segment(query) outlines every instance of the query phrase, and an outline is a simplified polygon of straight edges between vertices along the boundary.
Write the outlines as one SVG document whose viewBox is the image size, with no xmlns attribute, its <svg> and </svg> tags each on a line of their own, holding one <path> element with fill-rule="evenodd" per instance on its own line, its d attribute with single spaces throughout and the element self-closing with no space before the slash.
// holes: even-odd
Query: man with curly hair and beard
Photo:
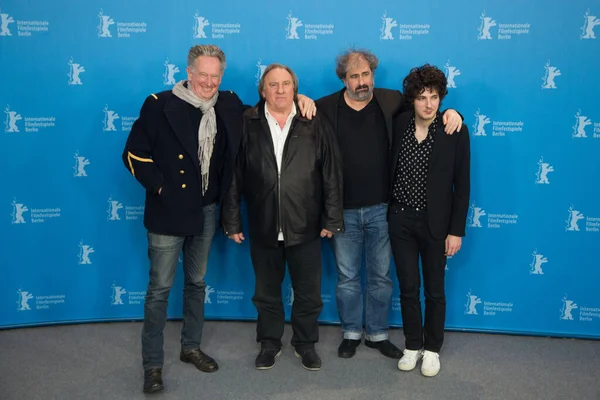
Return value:
<svg viewBox="0 0 600 400">
<path fill-rule="evenodd" d="M 436 376 L 440 370 L 439 353 L 443 344 L 446 307 L 444 280 L 446 257 L 455 255 L 460 249 L 465 230 L 470 194 L 470 155 L 469 132 L 464 124 L 457 134 L 445 135 L 439 108 L 447 92 L 447 81 L 443 71 L 427 64 L 417 68 L 413 68 L 403 82 L 403 93 L 415 109 L 395 116 L 393 124 L 392 156 L 390 173 L 391 195 L 388 223 L 390 240 L 400 288 L 400 300 L 405 340 L 404 354 L 398 363 L 398 369 L 405 371 L 413 370 L 419 360 L 423 358 L 421 373 L 426 376 Z M 420 280 L 419 257 L 421 257 L 425 298 L 425 318 L 423 327 L 420 297 Z"/>
</svg>

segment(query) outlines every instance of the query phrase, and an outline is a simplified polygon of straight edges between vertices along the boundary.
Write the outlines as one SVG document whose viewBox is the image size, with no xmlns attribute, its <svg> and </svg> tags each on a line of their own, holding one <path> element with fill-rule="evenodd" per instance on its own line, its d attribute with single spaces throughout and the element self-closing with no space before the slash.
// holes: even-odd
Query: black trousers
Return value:
<svg viewBox="0 0 600 400">
<path fill-rule="evenodd" d="M 392 250 L 396 266 L 397 275 L 400 287 L 400 299 L 406 350 L 418 350 L 422 348 L 434 352 L 439 352 L 443 344 L 446 309 L 445 286 L 445 267 L 446 263 L 445 248 L 445 239 L 434 239 L 429 230 L 427 211 L 419 211 L 394 202 L 390 207 L 390 214 L 388 223 Z M 423 328 L 420 295 L 421 283 L 419 265 L 419 255 L 421 259 L 425 298 L 425 319 Z"/>
<path fill-rule="evenodd" d="M 309 242 L 294 246 L 286 247 L 280 241 L 278 247 L 268 247 L 251 241 L 250 248 L 252 261 L 256 278 L 255 293 L 252 300 L 258 311 L 257 334 L 257 341 L 263 346 L 269 348 L 281 348 L 282 344 L 281 339 L 284 332 L 284 309 L 282 299 L 282 286 L 287 260 L 294 296 L 291 319 L 293 333 L 291 344 L 297 348 L 313 347 L 318 340 L 318 318 L 322 310 L 321 287 L 322 263 L 321 242 L 319 237 Z"/>
</svg>

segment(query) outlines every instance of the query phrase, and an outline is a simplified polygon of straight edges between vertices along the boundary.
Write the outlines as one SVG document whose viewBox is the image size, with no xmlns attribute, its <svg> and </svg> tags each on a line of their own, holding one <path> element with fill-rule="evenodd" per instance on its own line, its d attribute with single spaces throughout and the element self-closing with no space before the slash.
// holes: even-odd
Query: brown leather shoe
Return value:
<svg viewBox="0 0 600 400">
<path fill-rule="evenodd" d="M 182 362 L 189 363 L 193 364 L 198 369 L 204 372 L 214 372 L 218 370 L 218 365 L 215 360 L 201 351 L 199 347 L 194 349 L 181 350 L 180 359 Z"/>
</svg>

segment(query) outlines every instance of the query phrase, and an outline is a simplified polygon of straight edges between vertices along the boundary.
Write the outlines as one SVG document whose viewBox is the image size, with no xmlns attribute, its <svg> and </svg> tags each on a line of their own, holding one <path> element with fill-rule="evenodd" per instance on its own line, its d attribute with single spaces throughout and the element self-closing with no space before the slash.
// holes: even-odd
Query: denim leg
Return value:
<svg viewBox="0 0 600 400">
<path fill-rule="evenodd" d="M 334 235 L 332 241 L 332 246 L 336 260 L 338 277 L 337 290 L 337 305 L 344 339 L 361 339 L 363 330 L 363 297 L 360 274 L 362 262 L 364 240 L 360 210 L 344 210 L 344 216 L 345 232 Z"/>
<path fill-rule="evenodd" d="M 364 218 L 366 271 L 366 308 L 365 321 L 366 339 L 373 341 L 380 341 L 388 339 L 389 312 L 393 287 L 390 268 L 391 264 L 391 249 L 389 237 L 387 218 L 387 204 L 381 204 L 365 208 Z"/>
<path fill-rule="evenodd" d="M 173 284 L 179 257 L 185 238 L 177 236 L 155 234 L 148 232 L 148 239 L 149 244 L 148 251 L 150 262 L 150 278 L 144 306 L 144 320 L 142 332 L 142 356 L 144 369 L 155 368 L 161 368 L 164 360 L 163 344 L 164 340 L 163 333 L 167 316 L 168 297 Z"/>
<path fill-rule="evenodd" d="M 216 204 L 211 204 L 203 208 L 204 214 L 204 222 L 203 231 L 201 235 L 187 237 L 183 249 L 184 256 L 183 263 L 184 277 L 183 310 L 183 325 L 181 335 L 181 345 L 183 349 L 199 348 L 201 342 L 204 319 L 205 289 L 206 285 L 204 279 L 206 273 L 210 249 L 216 226 Z"/>
</svg>

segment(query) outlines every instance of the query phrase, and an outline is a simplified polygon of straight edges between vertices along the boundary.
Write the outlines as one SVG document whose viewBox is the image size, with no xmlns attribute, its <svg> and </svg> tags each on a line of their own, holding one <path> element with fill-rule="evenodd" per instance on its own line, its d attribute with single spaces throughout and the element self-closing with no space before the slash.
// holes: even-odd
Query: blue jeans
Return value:
<svg viewBox="0 0 600 400">
<path fill-rule="evenodd" d="M 388 231 L 387 214 L 388 207 L 386 203 L 355 209 L 348 209 L 344 210 L 345 233 L 334 235 L 332 244 L 337 265 L 338 278 L 337 291 L 337 303 L 344 339 L 361 339 L 363 331 L 363 310 L 366 309 L 365 318 L 366 339 L 373 341 L 380 341 L 388 339 L 388 318 L 392 293 L 392 283 L 390 270 L 391 258 L 391 249 Z M 364 253 L 366 268 L 366 304 L 363 308 L 364 301 L 361 280 L 361 269 Z"/>
<path fill-rule="evenodd" d="M 183 250 L 184 287 L 183 308 L 183 326 L 181 334 L 181 345 L 183 349 L 199 348 L 201 340 L 204 320 L 205 283 L 204 278 L 207 267 L 209 253 L 216 226 L 216 204 L 211 204 L 203 208 L 204 214 L 204 226 L 202 235 L 190 236 L 176 236 L 157 234 L 148 232 L 148 253 L 150 261 L 150 279 L 144 306 L 144 320 L 142 334 L 142 356 L 144 369 L 157 368 L 162 368 L 164 357 L 163 344 L 164 340 L 163 333 L 167 317 L 168 298 L 173 284 L 180 254 Z"/>
</svg>

